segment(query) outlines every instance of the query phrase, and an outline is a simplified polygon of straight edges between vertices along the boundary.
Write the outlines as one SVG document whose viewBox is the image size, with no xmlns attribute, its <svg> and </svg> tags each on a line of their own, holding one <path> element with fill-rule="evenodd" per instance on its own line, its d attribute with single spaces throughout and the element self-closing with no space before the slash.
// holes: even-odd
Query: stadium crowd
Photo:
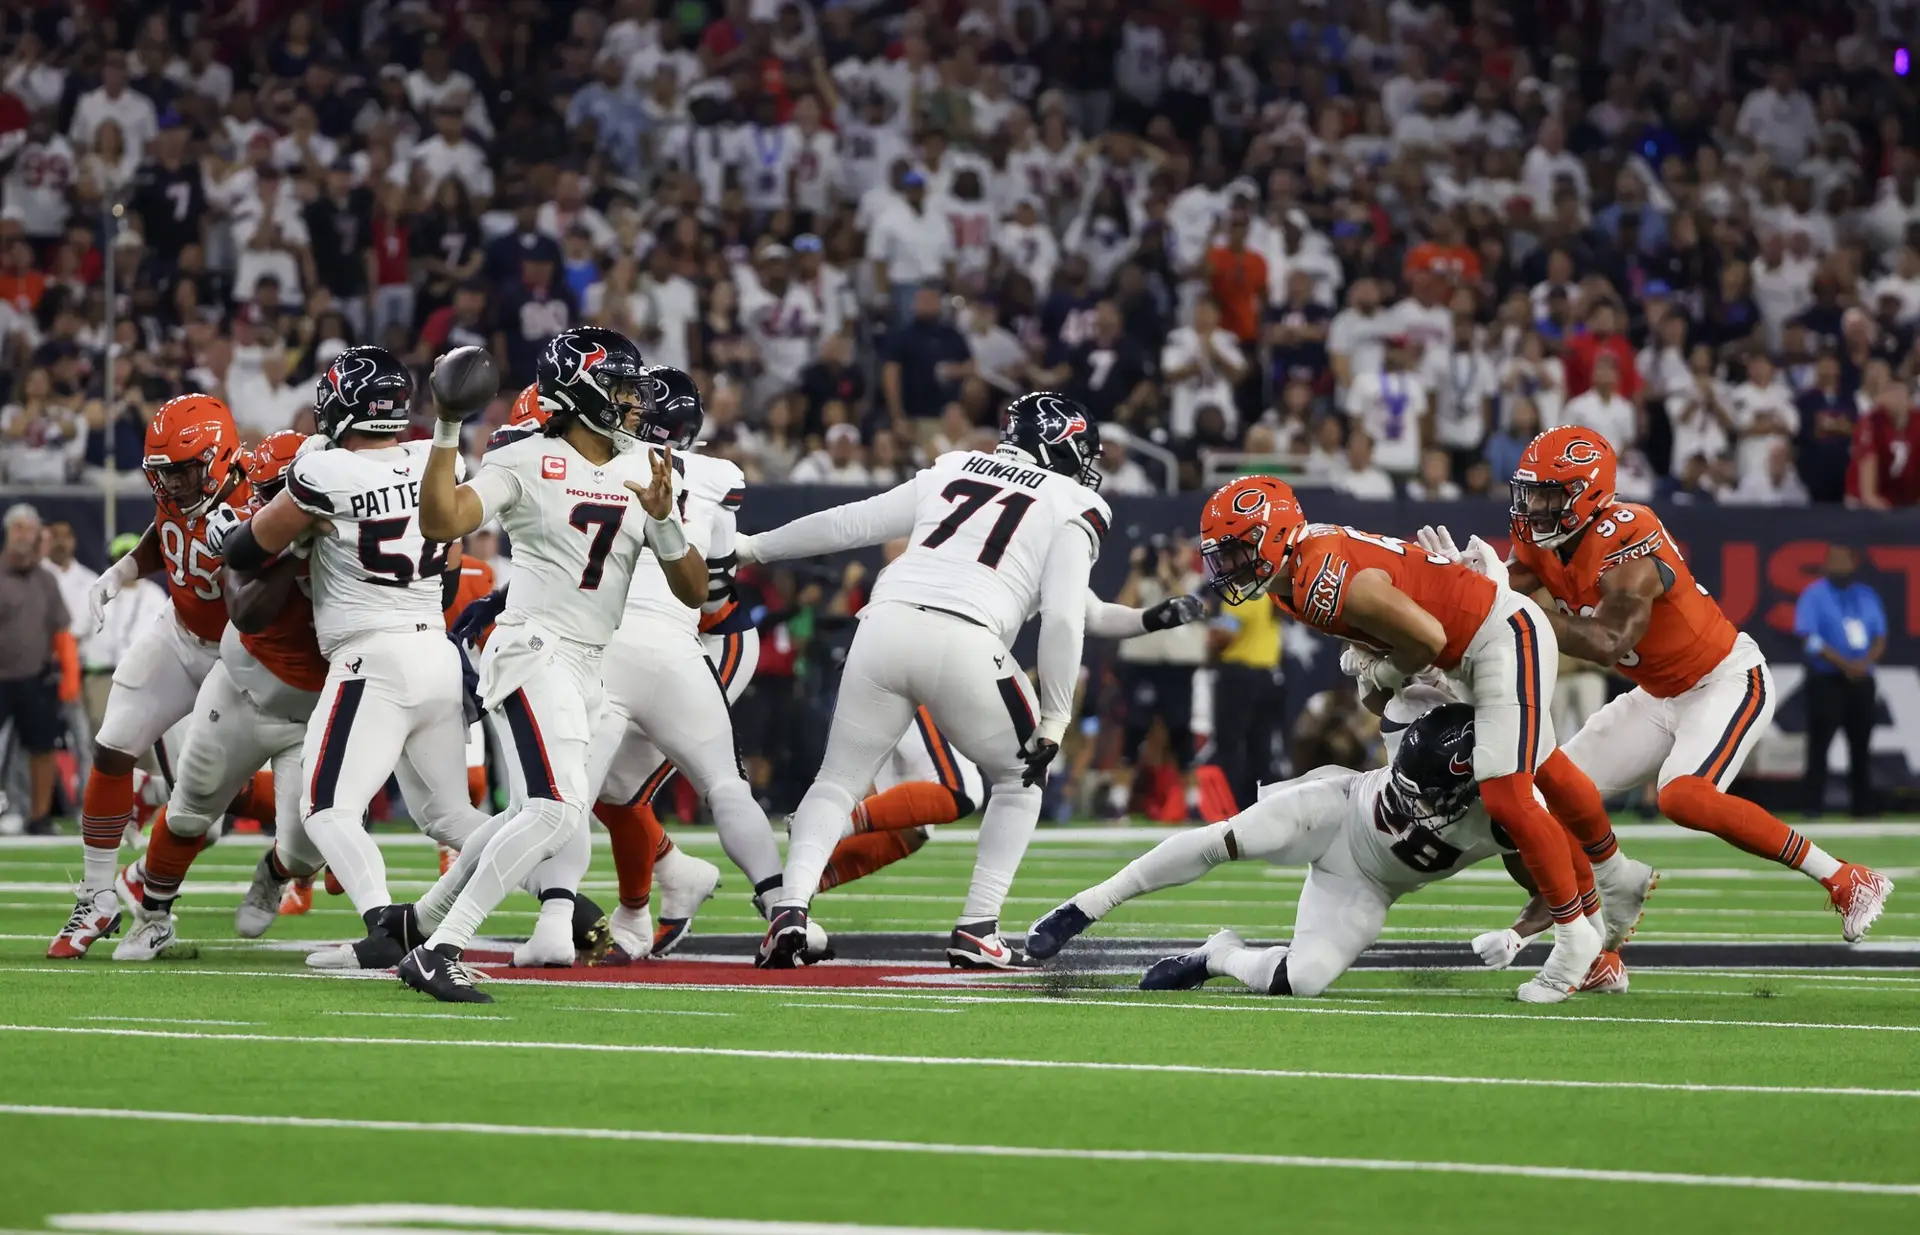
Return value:
<svg viewBox="0 0 1920 1235">
<path fill-rule="evenodd" d="M 900 0 L 436 3 L 12 3 L 0 8 L 0 479 L 11 488 L 119 476 L 137 488 L 142 425 L 161 400 L 195 387 L 225 394 L 250 436 L 308 421 L 312 373 L 349 342 L 380 341 L 422 366 L 457 344 L 480 343 L 522 384 L 544 339 L 573 322 L 627 330 L 655 360 L 696 371 L 707 391 L 710 443 L 762 482 L 885 485 L 949 445 L 980 439 L 1013 391 L 1067 388 L 1102 419 L 1110 493 L 1196 487 L 1253 465 L 1369 497 L 1504 495 L 1518 449 L 1539 427 L 1580 422 L 1607 436 L 1626 461 L 1622 495 L 1771 504 L 1920 501 L 1912 410 L 1920 364 L 1920 99 L 1905 45 L 1920 16 L 1911 0 L 1749 11 L 1726 0 L 1399 0 L 1331 6 L 1320 0 Z"/>
</svg>

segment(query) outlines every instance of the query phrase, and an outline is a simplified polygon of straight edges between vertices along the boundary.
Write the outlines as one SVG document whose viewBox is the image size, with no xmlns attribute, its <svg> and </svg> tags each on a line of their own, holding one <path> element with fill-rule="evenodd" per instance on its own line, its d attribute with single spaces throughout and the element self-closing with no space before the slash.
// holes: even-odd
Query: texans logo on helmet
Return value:
<svg viewBox="0 0 1920 1235">
<path fill-rule="evenodd" d="M 343 402 L 353 404 L 360 389 L 377 371 L 377 366 L 373 360 L 362 356 L 349 356 L 337 359 L 327 372 L 326 379 L 338 398 Z"/>
<path fill-rule="evenodd" d="M 590 350 L 578 356 L 577 366 L 568 379 L 570 383 L 582 379 L 595 367 L 607 358 L 608 354 L 604 346 L 596 344 Z"/>
<path fill-rule="evenodd" d="M 1449 755 L 1449 771 L 1454 775 L 1463 776 L 1473 773 L 1473 763 L 1470 755 L 1464 759 L 1458 755 Z"/>
<path fill-rule="evenodd" d="M 1050 445 L 1062 444 L 1075 434 L 1087 431 L 1088 423 L 1083 416 L 1065 407 L 1059 399 L 1043 398 L 1036 401 L 1035 425 L 1042 441 Z"/>
<path fill-rule="evenodd" d="M 1587 466 L 1600 462 L 1603 456 L 1600 450 L 1592 443 L 1582 439 L 1568 443 L 1561 456 L 1560 462 L 1574 467 Z"/>
</svg>

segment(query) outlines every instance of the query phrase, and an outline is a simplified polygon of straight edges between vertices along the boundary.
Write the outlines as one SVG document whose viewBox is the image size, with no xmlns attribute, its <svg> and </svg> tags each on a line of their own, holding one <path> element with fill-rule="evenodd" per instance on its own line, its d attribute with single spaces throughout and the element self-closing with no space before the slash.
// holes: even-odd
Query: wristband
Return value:
<svg viewBox="0 0 1920 1235">
<path fill-rule="evenodd" d="M 447 448 L 457 450 L 461 449 L 463 423 L 458 421 L 436 420 L 432 438 L 433 449 Z"/>
<path fill-rule="evenodd" d="M 682 525 L 671 519 L 658 519 L 648 516 L 645 525 L 645 539 L 659 560 L 663 562 L 677 561 L 688 553 L 689 547 Z"/>
</svg>

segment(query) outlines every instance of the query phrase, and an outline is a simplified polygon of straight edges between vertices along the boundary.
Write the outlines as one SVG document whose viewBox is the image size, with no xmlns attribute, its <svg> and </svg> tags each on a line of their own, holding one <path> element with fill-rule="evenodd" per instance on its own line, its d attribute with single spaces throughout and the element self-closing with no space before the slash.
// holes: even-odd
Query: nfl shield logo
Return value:
<svg viewBox="0 0 1920 1235">
<path fill-rule="evenodd" d="M 553 456 L 542 456 L 542 477 L 546 479 L 565 480 L 567 467 L 565 458 Z"/>
</svg>

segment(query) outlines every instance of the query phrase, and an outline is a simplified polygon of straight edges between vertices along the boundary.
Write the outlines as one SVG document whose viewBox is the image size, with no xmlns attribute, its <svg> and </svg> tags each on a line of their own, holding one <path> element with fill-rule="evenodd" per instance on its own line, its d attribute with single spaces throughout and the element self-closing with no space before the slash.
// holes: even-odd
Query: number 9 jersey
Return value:
<svg viewBox="0 0 1920 1235">
<path fill-rule="evenodd" d="M 441 588 L 448 547 L 421 536 L 418 515 L 420 483 L 431 447 L 427 441 L 418 441 L 374 450 L 310 449 L 296 458 L 287 470 L 287 494 L 302 511 L 327 521 L 332 529 L 316 539 L 309 564 L 315 629 L 321 651 L 330 661 L 345 642 L 364 633 L 442 629 Z"/>
</svg>

